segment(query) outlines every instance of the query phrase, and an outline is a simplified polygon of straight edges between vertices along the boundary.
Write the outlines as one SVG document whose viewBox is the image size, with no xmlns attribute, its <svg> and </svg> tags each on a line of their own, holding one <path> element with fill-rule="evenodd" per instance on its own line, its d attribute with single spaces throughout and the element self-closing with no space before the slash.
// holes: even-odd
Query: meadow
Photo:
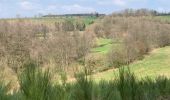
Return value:
<svg viewBox="0 0 170 100">
<path fill-rule="evenodd" d="M 170 57 L 169 55 L 170 47 L 168 46 L 169 47 L 159 48 L 152 51 L 147 55 L 145 55 L 144 59 L 140 60 L 138 60 L 134 62 L 127 66 L 124 66 L 125 69 L 129 67 L 134 74 L 140 79 L 145 77 L 149 77 L 154 79 L 155 78 L 159 76 L 163 76 L 170 77 L 169 70 L 170 72 L 170 64 L 169 66 Z M 105 72 L 102 72 L 95 75 L 94 74 L 94 78 L 98 81 L 99 80 L 108 80 L 115 79 L 113 78 L 115 74 L 117 74 L 119 69 L 112 69 Z"/>
<path fill-rule="evenodd" d="M 168 15 L 164 16 L 157 16 L 157 18 L 162 20 L 163 21 L 168 21 L 166 22 L 170 21 L 170 16 Z"/>
<path fill-rule="evenodd" d="M 20 18 L 20 20 L 28 21 L 29 23 L 29 21 L 35 23 L 49 24 L 52 25 L 50 24 L 55 24 L 55 22 L 62 22 L 67 20 L 68 21 L 72 21 L 70 22 L 74 23 L 78 20 L 83 22 L 83 24 L 84 22 L 86 26 L 87 24 L 87 26 L 93 23 L 97 18 L 93 16 L 93 17 L 88 16 L 90 17 L 73 17 L 69 16 L 71 17 L 67 16 L 69 17 L 47 17 L 33 18 Z M 13 22 L 15 22 L 19 20 L 17 18 L 13 18 L 11 19 L 0 19 L 1 20 L 5 20 Z"/>
</svg>

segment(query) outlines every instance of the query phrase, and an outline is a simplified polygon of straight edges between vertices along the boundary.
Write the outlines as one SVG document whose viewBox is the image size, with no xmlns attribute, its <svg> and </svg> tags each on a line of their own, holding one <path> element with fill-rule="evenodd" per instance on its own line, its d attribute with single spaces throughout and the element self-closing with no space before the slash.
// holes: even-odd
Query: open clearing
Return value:
<svg viewBox="0 0 170 100">
<path fill-rule="evenodd" d="M 96 40 L 96 44 L 97 46 L 91 50 L 93 53 L 101 53 L 106 54 L 113 48 L 118 49 L 116 48 L 120 48 L 122 43 L 121 39 L 115 39 L 111 40 L 113 39 L 100 38 Z"/>
<path fill-rule="evenodd" d="M 163 21 L 168 21 L 169 23 L 170 19 L 170 16 L 169 15 L 165 16 L 159 16 L 157 17 Z"/>
<path fill-rule="evenodd" d="M 30 21 L 34 23 L 38 23 L 49 24 L 55 24 L 53 23 L 58 22 L 67 21 L 65 20 L 73 22 L 74 23 L 77 21 L 81 21 L 87 26 L 93 23 L 97 18 L 95 17 L 58 17 L 50 18 L 52 17 L 47 18 L 49 17 L 45 18 L 41 17 L 43 18 L 20 18 L 25 21 Z M 1 20 L 6 20 L 12 22 L 18 21 L 18 19 L 0 19 Z"/>
<path fill-rule="evenodd" d="M 143 60 L 137 61 L 129 65 L 130 68 L 132 72 L 134 72 L 137 77 L 142 78 L 148 76 L 154 78 L 152 77 L 164 76 L 170 77 L 170 63 L 169 65 L 170 61 L 170 46 L 167 46 L 167 47 L 156 49 L 150 52 L 150 54 L 146 56 L 145 57 Z M 112 69 L 110 70 L 96 74 L 93 77 L 97 80 L 102 80 L 100 79 L 109 80 L 113 79 L 113 78 L 118 71 L 117 69 Z M 125 67 L 127 67 L 126 65 Z"/>
<path fill-rule="evenodd" d="M 96 44 L 97 46 L 91 50 L 93 51 L 91 52 L 98 53 L 106 53 L 111 49 L 112 45 L 112 41 L 113 40 L 109 39 L 100 38 L 96 40 Z"/>
</svg>

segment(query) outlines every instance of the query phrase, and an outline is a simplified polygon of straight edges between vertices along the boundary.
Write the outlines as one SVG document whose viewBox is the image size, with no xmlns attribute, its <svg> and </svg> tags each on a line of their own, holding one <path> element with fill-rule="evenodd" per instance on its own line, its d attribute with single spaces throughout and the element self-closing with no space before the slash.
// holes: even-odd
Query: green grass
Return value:
<svg viewBox="0 0 170 100">
<path fill-rule="evenodd" d="M 96 17 L 85 17 L 84 19 L 83 17 L 83 22 L 87 25 L 89 25 L 97 19 Z"/>
<path fill-rule="evenodd" d="M 151 52 L 151 54 L 141 61 L 138 61 L 131 65 L 130 65 L 133 71 L 139 76 L 143 77 L 147 75 L 153 77 L 160 75 L 164 75 L 168 77 L 170 77 L 170 72 L 169 74 L 170 68 L 170 47 L 165 47 L 163 48 L 157 49 Z"/>
<path fill-rule="evenodd" d="M 153 78 L 162 75 L 160 76 L 165 76 L 170 77 L 170 72 L 169 74 L 170 70 L 170 46 L 162 48 L 161 48 L 153 50 L 153 51 L 142 60 L 140 61 L 136 61 L 128 66 L 130 67 L 130 68 L 132 72 L 134 72 L 137 77 L 142 78 L 148 76 Z M 118 69 L 113 70 L 115 71 L 111 70 L 104 72 L 94 75 L 94 76 L 96 79 L 97 80 L 103 79 L 108 80 L 113 79 L 115 75 L 114 76 L 114 72 L 116 75 Z"/>
<path fill-rule="evenodd" d="M 20 87 L 18 90 L 11 94 L 9 94 L 7 89 L 8 89 L 10 85 L 4 85 L 2 80 L 1 79 L 2 83 L 0 81 L 0 100 L 169 100 L 170 90 L 170 79 L 169 79 L 165 77 L 158 77 L 153 79 L 149 78 L 144 78 L 143 80 L 139 80 L 136 76 L 131 70 L 127 70 L 123 68 L 120 68 L 117 72 L 117 77 L 113 80 L 109 81 L 105 80 L 102 80 L 97 83 L 94 79 L 89 77 L 87 72 L 89 71 L 85 70 L 80 73 L 77 72 L 75 75 L 75 81 L 73 82 L 69 82 L 67 83 L 64 78 L 61 83 L 58 83 L 54 84 L 52 80 L 52 76 L 53 74 L 48 70 L 42 70 L 40 66 L 38 66 L 32 62 L 29 63 L 24 65 L 23 70 L 18 76 L 19 80 L 18 81 Z M 156 60 L 155 62 L 160 59 L 167 59 L 167 53 L 169 53 L 170 47 L 168 47 L 164 48 L 158 49 L 152 52 L 151 56 L 146 57 L 146 60 Z"/>
<path fill-rule="evenodd" d="M 121 69 L 118 71 L 118 75 L 116 79 L 114 80 L 109 81 L 105 81 L 103 80 L 98 83 L 97 83 L 92 79 L 94 78 L 88 78 L 87 70 L 81 73 L 77 73 L 75 76 L 75 82 L 71 83 L 67 83 L 63 81 L 61 84 L 53 84 L 51 79 L 52 75 L 49 71 L 44 71 L 40 69 L 36 65 L 32 63 L 28 63 L 24 68 L 26 67 L 26 69 L 18 76 L 20 76 L 19 81 L 20 89 L 11 94 L 7 94 L 9 93 L 5 89 L 9 87 L 0 83 L 0 100 L 169 100 L 170 90 L 170 79 L 163 77 L 155 78 L 155 80 L 150 79 L 146 78 L 142 80 L 138 80 L 134 74 L 129 70 Z"/>
<path fill-rule="evenodd" d="M 93 51 L 91 52 L 98 53 L 106 53 L 111 49 L 112 45 L 112 41 L 113 40 L 109 39 L 100 38 L 96 40 L 96 44 L 97 46 L 91 50 Z"/>
<path fill-rule="evenodd" d="M 111 49 L 112 45 L 113 44 L 108 44 L 103 46 L 97 47 L 92 49 L 92 52 L 102 53 L 106 53 Z"/>
<path fill-rule="evenodd" d="M 112 48 L 119 48 L 121 44 L 121 41 L 119 39 L 115 39 L 114 41 L 111 39 L 100 38 L 96 40 L 96 45 L 98 45 L 94 48 L 92 50 L 93 53 L 100 53 L 105 54 L 109 52 Z"/>
<path fill-rule="evenodd" d="M 111 39 L 99 38 L 100 39 L 96 39 L 98 40 L 96 41 L 98 46 L 100 46 L 110 44 L 112 43 L 112 40 Z"/>
<path fill-rule="evenodd" d="M 76 19 L 82 20 L 82 22 L 86 24 L 86 26 L 90 25 L 92 21 L 93 22 L 98 18 L 94 17 L 79 17 L 81 18 L 75 17 L 60 17 L 50 18 L 46 17 L 48 18 L 22 18 L 22 19 L 27 21 L 38 22 L 36 23 L 40 22 L 46 24 L 54 24 L 56 22 L 60 22 L 66 20 L 68 20 L 74 23 L 75 21 L 76 23 Z M 12 19 L 6 19 L 4 20 L 11 21 L 15 21 L 19 20 L 14 18 Z M 2 20 L 1 18 L 0 20 Z"/>
<path fill-rule="evenodd" d="M 163 21 L 170 21 L 170 16 L 157 16 L 157 18 L 162 20 Z"/>
</svg>

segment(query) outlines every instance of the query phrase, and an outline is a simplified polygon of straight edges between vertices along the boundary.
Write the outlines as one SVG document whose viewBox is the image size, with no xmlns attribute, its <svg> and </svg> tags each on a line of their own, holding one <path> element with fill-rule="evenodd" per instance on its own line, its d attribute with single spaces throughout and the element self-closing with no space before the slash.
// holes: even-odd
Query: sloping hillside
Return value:
<svg viewBox="0 0 170 100">
<path fill-rule="evenodd" d="M 144 77 L 148 76 L 152 77 L 156 77 L 161 75 L 161 76 L 165 75 L 164 76 L 170 77 L 170 46 L 167 46 L 167 47 L 156 49 L 150 52 L 150 54 L 146 56 L 145 57 L 143 60 L 139 61 L 137 61 L 129 65 L 130 69 L 134 72 L 136 76 L 140 77 Z M 108 80 L 113 79 L 113 78 L 118 71 L 116 70 L 118 69 L 114 69 L 110 70 L 100 73 L 94 75 L 94 77 L 96 80 L 105 79 L 103 80 Z"/>
</svg>

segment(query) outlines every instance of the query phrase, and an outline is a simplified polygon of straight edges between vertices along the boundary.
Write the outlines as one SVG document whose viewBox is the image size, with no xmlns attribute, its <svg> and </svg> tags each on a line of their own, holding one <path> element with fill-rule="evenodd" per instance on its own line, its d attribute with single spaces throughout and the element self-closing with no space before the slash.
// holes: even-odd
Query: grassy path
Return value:
<svg viewBox="0 0 170 100">
<path fill-rule="evenodd" d="M 162 75 L 169 77 L 170 77 L 170 46 L 162 48 L 161 48 L 153 50 L 153 51 L 142 60 L 141 61 L 137 61 L 129 65 L 132 72 L 134 72 L 136 76 L 141 77 L 145 77 L 147 76 L 152 77 L 156 77 Z M 119 69 L 114 69 L 110 70 L 100 73 L 95 74 L 93 77 L 97 80 L 102 80 L 100 79 L 108 80 L 112 79 L 115 75 L 116 74 L 113 74 L 118 72 L 117 70 Z"/>
</svg>

